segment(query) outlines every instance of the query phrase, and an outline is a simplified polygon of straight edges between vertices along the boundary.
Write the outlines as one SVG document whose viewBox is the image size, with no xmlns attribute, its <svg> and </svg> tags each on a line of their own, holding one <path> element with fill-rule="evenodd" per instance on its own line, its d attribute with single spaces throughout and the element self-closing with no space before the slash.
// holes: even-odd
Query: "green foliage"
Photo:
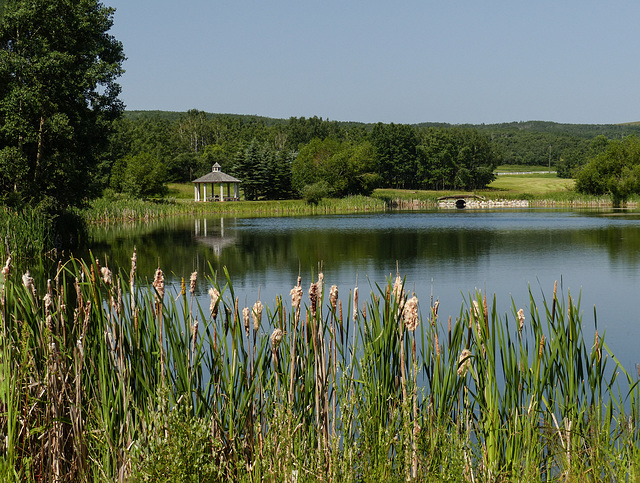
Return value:
<svg viewBox="0 0 640 483">
<path fill-rule="evenodd" d="M 116 164 L 112 172 L 111 187 L 115 190 L 126 194 L 135 198 L 141 198 L 162 195 L 166 192 L 166 171 L 164 165 L 151 155 L 147 153 L 140 154 L 120 159 Z"/>
<path fill-rule="evenodd" d="M 111 121 L 121 114 L 124 105 L 117 98 L 121 88 L 115 81 L 121 73 L 124 56 L 121 44 L 107 33 L 112 25 L 113 10 L 94 0 L 71 2 L 63 0 L 15 0 L 5 3 L 0 30 L 0 192 L 4 202 L 36 204 L 45 197 L 54 200 L 57 209 L 80 202 L 89 196 L 98 194 L 102 177 L 99 166 L 107 152 Z"/>
<path fill-rule="evenodd" d="M 421 186 L 430 189 L 453 189 L 474 190 L 485 187 L 495 179 L 493 172 L 500 159 L 488 137 L 475 130 L 451 128 L 447 129 L 439 128 L 431 128 L 422 133 L 422 142 L 418 147 L 419 157 L 416 176 Z"/>
<path fill-rule="evenodd" d="M 167 396 L 160 391 L 158 409 L 151 411 L 148 416 L 147 430 L 132 452 L 133 468 L 129 481 L 134 482 L 206 482 L 223 481 L 224 475 L 220 452 L 223 444 L 211 438 L 211 422 L 201 417 L 194 416 L 192 406 L 188 401 L 188 396 L 180 399 L 174 407 L 168 409 L 169 401 Z"/>
<path fill-rule="evenodd" d="M 418 138 L 416 130 L 413 126 L 392 123 L 388 124 L 378 123 L 372 128 L 371 141 L 376 150 L 378 171 L 383 187 L 404 188 L 415 187 L 415 175 L 417 167 L 417 152 Z"/>
<path fill-rule="evenodd" d="M 379 179 L 376 170 L 376 160 L 375 151 L 372 145 L 366 141 L 359 144 L 354 144 L 347 141 L 341 142 L 328 138 L 321 140 L 317 138 L 302 148 L 293 162 L 292 183 L 294 190 L 305 197 L 306 187 L 315 185 L 321 182 L 327 187 L 327 195 L 338 197 L 361 194 L 366 195 L 371 193 Z"/>
<path fill-rule="evenodd" d="M 302 197 L 308 204 L 313 205 L 318 205 L 322 199 L 328 196 L 330 192 L 330 188 L 327 182 L 322 180 L 315 183 L 305 186 L 302 190 Z"/>
<path fill-rule="evenodd" d="M 309 301 L 286 308 L 280 296 L 272 307 L 261 308 L 245 300 L 246 311 L 239 306 L 226 269 L 222 280 L 194 277 L 190 289 L 165 286 L 160 270 L 146 287 L 135 263 L 128 270 L 102 266 L 92 255 L 90 264 L 72 260 L 60 266 L 49 283 L 18 276 L 10 263 L 0 283 L 0 431 L 4 444 L 0 457 L 0 475 L 20 481 L 38 478 L 48 481 L 243 481 L 304 480 L 360 481 L 449 480 L 500 481 L 563 478 L 573 480 L 596 468 L 593 478 L 609 481 L 637 475 L 639 460 L 640 391 L 637 380 L 621 367 L 597 331 L 593 341 L 586 340 L 579 301 L 556 293 L 540 305 L 531 297 L 527 308 L 502 316 L 480 292 L 469 298 L 448 326 L 438 318 L 438 305 L 422 304 L 407 294 L 400 276 L 359 299 L 356 290 L 331 291 L 327 301 L 323 277 L 312 283 Z M 198 283 L 213 296 L 202 309 L 194 296 Z"/>
<path fill-rule="evenodd" d="M 594 195 L 610 195 L 614 206 L 618 206 L 626 201 L 631 195 L 640 193 L 640 139 L 634 135 L 620 140 L 607 141 L 605 146 L 602 140 L 598 140 L 594 151 L 600 152 L 592 157 L 589 162 L 577 173 L 575 187 L 578 192 Z"/>
</svg>

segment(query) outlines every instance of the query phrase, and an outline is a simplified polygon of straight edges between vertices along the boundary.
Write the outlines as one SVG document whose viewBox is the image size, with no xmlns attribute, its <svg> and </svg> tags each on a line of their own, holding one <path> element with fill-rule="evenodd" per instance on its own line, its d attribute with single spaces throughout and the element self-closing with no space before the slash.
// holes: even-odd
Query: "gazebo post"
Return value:
<svg viewBox="0 0 640 483">
<path fill-rule="evenodd" d="M 224 201 L 224 183 L 221 183 L 220 186 L 220 200 L 221 202 Z"/>
<path fill-rule="evenodd" d="M 196 183 L 194 185 L 194 201 L 198 202 L 199 200 L 200 202 L 199 195 L 199 185 L 200 184 Z"/>
</svg>

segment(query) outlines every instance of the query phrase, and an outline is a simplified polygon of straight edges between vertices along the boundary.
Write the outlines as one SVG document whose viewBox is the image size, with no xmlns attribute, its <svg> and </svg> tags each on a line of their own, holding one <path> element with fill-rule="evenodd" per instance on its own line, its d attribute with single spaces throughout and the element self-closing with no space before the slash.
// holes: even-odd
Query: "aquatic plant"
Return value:
<svg viewBox="0 0 640 483">
<path fill-rule="evenodd" d="M 205 276 L 192 272 L 188 284 L 166 285 L 160 267 L 149 281 L 138 274 L 135 252 L 126 271 L 91 257 L 89 262 L 74 259 L 59 264 L 51 280 L 39 283 L 29 273 L 19 274 L 7 260 L 0 286 L 0 437 L 0 476 L 4 481 L 31 480 L 55 481 L 180 479 L 321 480 L 359 481 L 421 479 L 526 480 L 575 479 L 587 473 L 595 479 L 636 479 L 640 460 L 638 425 L 639 380 L 619 365 L 596 328 L 594 340 L 586 342 L 579 299 L 555 291 L 539 305 L 531 294 L 527 307 L 513 305 L 511 315 L 499 316 L 495 301 L 480 292 L 470 295 L 455 318 L 438 315 L 439 301 L 420 302 L 415 294 L 408 295 L 399 273 L 363 298 L 359 287 L 341 290 L 332 285 L 326 301 L 322 271 L 311 282 L 306 303 L 300 276 L 291 292 L 291 306 L 278 297 L 274 307 L 264 307 L 258 298 L 243 308 L 235 295 L 227 272 Z M 209 307 L 201 307 L 194 295 L 196 281 L 209 286 Z"/>
</svg>

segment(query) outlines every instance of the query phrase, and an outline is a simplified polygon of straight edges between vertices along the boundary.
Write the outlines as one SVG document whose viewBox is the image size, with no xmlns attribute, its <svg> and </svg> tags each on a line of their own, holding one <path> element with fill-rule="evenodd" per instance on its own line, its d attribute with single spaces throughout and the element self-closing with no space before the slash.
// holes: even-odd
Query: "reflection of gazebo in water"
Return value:
<svg viewBox="0 0 640 483">
<path fill-rule="evenodd" d="M 233 246 L 236 242 L 236 237 L 225 237 L 224 228 L 224 218 L 220 218 L 220 225 L 219 230 L 215 227 L 208 227 L 207 220 L 206 218 L 203 220 L 195 219 L 195 232 L 194 230 L 195 239 L 200 243 L 212 248 L 216 256 L 220 256 L 223 249 L 229 246 Z"/>
<path fill-rule="evenodd" d="M 220 165 L 215 162 L 211 172 L 193 181 L 194 185 L 195 201 L 239 201 L 239 185 L 241 181 L 220 171 Z M 220 190 L 219 194 L 215 194 L 215 186 L 220 184 Z M 207 197 L 207 186 L 211 184 L 211 194 Z M 231 184 L 234 188 L 234 192 L 231 196 Z M 223 191 L 226 184 L 226 197 Z M 203 189 L 203 194 L 201 198 L 201 185 Z"/>
</svg>

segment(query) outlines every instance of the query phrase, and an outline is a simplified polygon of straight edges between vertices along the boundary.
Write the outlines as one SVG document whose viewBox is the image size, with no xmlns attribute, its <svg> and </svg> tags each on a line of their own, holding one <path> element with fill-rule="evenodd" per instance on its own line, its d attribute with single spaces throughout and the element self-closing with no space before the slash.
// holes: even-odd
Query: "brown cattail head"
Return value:
<svg viewBox="0 0 640 483">
<path fill-rule="evenodd" d="M 471 312 L 471 316 L 472 320 L 476 322 L 477 326 L 478 332 L 481 332 L 479 321 L 480 317 L 480 310 L 478 302 L 475 300 L 473 300 L 472 303 L 473 306 Z"/>
<path fill-rule="evenodd" d="M 134 248 L 133 254 L 131 260 L 131 269 L 130 276 L 133 284 L 133 279 L 135 275 L 137 267 L 137 258 L 136 249 Z"/>
<path fill-rule="evenodd" d="M 7 277 L 8 278 L 11 266 L 11 260 L 12 262 L 11 256 L 8 256 L 5 265 L 2 270 L 2 274 L 6 280 Z"/>
<path fill-rule="evenodd" d="M 195 271 L 191 274 L 190 279 L 190 292 L 192 295 L 195 291 L 197 276 L 197 271 Z"/>
<path fill-rule="evenodd" d="M 263 308 L 262 302 L 258 300 L 253 306 L 252 310 L 252 314 L 253 324 L 254 331 L 258 331 L 258 330 L 260 326 Z"/>
<path fill-rule="evenodd" d="M 275 328 L 270 337 L 270 341 L 271 345 L 273 351 L 276 351 L 281 342 L 283 338 L 283 333 L 281 329 L 279 328 Z"/>
<path fill-rule="evenodd" d="M 437 299 L 433 306 L 432 311 L 432 324 L 435 324 L 437 320 L 438 316 L 439 300 L 440 299 Z"/>
<path fill-rule="evenodd" d="M 398 306 L 402 306 L 403 301 L 405 297 L 405 293 L 404 293 L 402 280 L 400 276 L 398 272 L 393 286 L 392 294 Z"/>
<path fill-rule="evenodd" d="M 217 316 L 218 307 L 218 303 L 220 296 L 220 294 L 216 288 L 210 288 L 208 292 L 210 296 L 210 312 L 213 319 L 215 320 Z"/>
<path fill-rule="evenodd" d="M 300 285 L 296 285 L 290 292 L 292 304 L 292 309 L 297 310 L 299 309 L 303 293 L 303 291 Z M 300 276 L 298 279 L 300 283 Z"/>
<path fill-rule="evenodd" d="M 310 307 L 311 312 L 311 316 L 314 317 L 316 316 L 317 305 L 318 295 L 318 285 L 315 283 L 311 283 L 309 291 Z"/>
<path fill-rule="evenodd" d="M 324 281 L 324 276 L 322 272 L 321 271 L 318 275 L 318 280 L 316 284 L 317 286 L 317 291 L 318 299 L 321 300 L 323 295 Z"/>
<path fill-rule="evenodd" d="M 418 300 L 415 295 L 408 300 L 405 305 L 403 314 L 405 327 L 412 332 L 416 329 L 419 323 L 418 308 Z"/>
<path fill-rule="evenodd" d="M 336 310 L 338 297 L 338 288 L 336 285 L 332 285 L 330 289 L 330 303 L 333 310 L 334 311 Z"/>
<path fill-rule="evenodd" d="M 519 333 L 522 332 L 524 325 L 525 318 L 524 311 L 521 307 L 517 313 L 518 323 L 518 331 Z"/>
<path fill-rule="evenodd" d="M 111 270 L 107 267 L 102 267 L 100 270 L 103 282 L 107 285 L 111 285 L 112 283 L 112 274 Z"/>
<path fill-rule="evenodd" d="M 155 273 L 154 280 L 152 285 L 153 285 L 156 291 L 156 297 L 158 301 L 162 301 L 164 297 L 165 286 L 164 281 L 164 276 L 162 271 L 159 267 Z"/>
<path fill-rule="evenodd" d="M 353 320 L 356 321 L 358 314 L 358 289 L 357 285 L 354 289 L 354 293 L 353 295 L 354 301 L 353 308 L 354 306 L 353 313 Z"/>
<path fill-rule="evenodd" d="M 465 377 L 471 365 L 470 356 L 471 358 L 471 353 L 468 349 L 464 349 L 459 357 L 457 373 L 460 377 Z"/>
<path fill-rule="evenodd" d="M 249 336 L 250 318 L 250 310 L 248 307 L 244 307 L 242 312 L 243 314 L 243 325 L 244 325 L 247 336 L 248 337 Z"/>
<path fill-rule="evenodd" d="M 34 284 L 34 280 L 30 275 L 29 271 L 27 269 L 27 271 L 22 277 L 23 284 L 27 290 L 29 290 L 36 299 L 36 289 Z"/>
</svg>

